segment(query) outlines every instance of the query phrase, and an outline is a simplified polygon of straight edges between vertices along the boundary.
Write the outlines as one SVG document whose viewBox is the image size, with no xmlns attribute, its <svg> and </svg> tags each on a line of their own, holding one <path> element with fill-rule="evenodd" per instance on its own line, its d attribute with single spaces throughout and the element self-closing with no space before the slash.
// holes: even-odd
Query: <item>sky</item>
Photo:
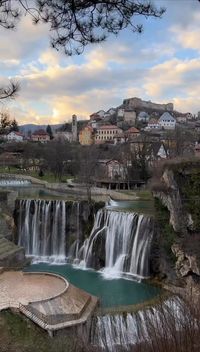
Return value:
<svg viewBox="0 0 200 352">
<path fill-rule="evenodd" d="M 137 23 L 144 24 L 144 31 L 141 35 L 125 30 L 118 37 L 112 36 L 104 43 L 88 46 L 81 56 L 68 57 L 50 48 L 48 25 L 33 25 L 29 17 L 24 17 L 18 25 L 16 30 L 10 31 L 0 28 L 0 86 L 11 78 L 20 82 L 21 89 L 16 99 L 0 105 L 0 110 L 9 111 L 11 117 L 16 118 L 19 124 L 33 123 L 38 124 L 56 124 L 71 120 L 71 115 L 76 114 L 79 119 L 89 118 L 90 114 L 102 109 L 107 110 L 111 107 L 119 106 L 125 98 L 138 97 L 160 103 L 173 102 L 176 111 L 197 113 L 200 109 L 200 3 L 196 0 L 154 0 L 155 5 L 166 7 L 166 12 L 161 19 L 137 17 Z"/>
</svg>

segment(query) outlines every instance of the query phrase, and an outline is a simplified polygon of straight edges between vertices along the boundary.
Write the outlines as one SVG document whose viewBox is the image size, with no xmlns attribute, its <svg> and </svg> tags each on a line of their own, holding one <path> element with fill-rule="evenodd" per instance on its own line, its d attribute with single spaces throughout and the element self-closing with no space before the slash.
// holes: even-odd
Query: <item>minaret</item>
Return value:
<svg viewBox="0 0 200 352">
<path fill-rule="evenodd" d="M 78 137 L 77 132 L 77 117 L 74 113 L 74 115 L 72 115 L 72 141 L 75 142 L 76 142 Z"/>
</svg>

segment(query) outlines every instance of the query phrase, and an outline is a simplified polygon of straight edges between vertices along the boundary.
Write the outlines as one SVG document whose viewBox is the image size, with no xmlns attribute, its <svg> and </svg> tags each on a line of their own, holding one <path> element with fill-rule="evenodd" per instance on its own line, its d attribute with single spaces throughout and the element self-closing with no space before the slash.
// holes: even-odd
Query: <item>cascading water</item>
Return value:
<svg viewBox="0 0 200 352">
<path fill-rule="evenodd" d="M 20 200 L 20 213 L 18 229 L 18 245 L 25 247 L 26 255 L 34 257 L 36 261 L 53 261 L 61 262 L 65 260 L 66 256 L 66 206 L 65 201 L 56 201 L 34 200 Z"/>
<path fill-rule="evenodd" d="M 11 179 L 3 180 L 5 179 L 0 179 L 0 187 L 16 187 L 27 186 L 31 185 L 31 182 L 27 180 L 21 180 Z"/>
<path fill-rule="evenodd" d="M 151 240 L 153 233 L 153 228 L 151 218 L 143 215 L 139 215 L 135 213 L 109 210 L 105 208 L 99 210 L 95 217 L 93 228 L 89 237 L 81 244 L 81 240 L 83 237 L 80 227 L 80 220 L 81 212 L 79 203 L 75 202 L 67 207 L 65 201 L 57 200 L 53 201 L 43 200 L 19 200 L 19 207 L 18 236 L 18 244 L 24 247 L 28 256 L 32 256 L 37 261 L 57 262 L 58 263 L 67 261 L 78 265 L 84 268 L 97 268 L 96 261 L 101 246 L 102 254 L 103 259 L 97 267 L 102 269 L 104 277 L 118 277 L 123 273 L 129 274 L 139 278 L 149 277 L 149 257 Z M 68 221 L 71 217 L 73 220 L 70 226 Z"/>
<path fill-rule="evenodd" d="M 104 276 L 111 277 L 117 276 L 121 273 L 127 273 L 141 278 L 149 276 L 149 258 L 151 241 L 153 233 L 153 228 L 151 218 L 133 213 L 114 211 L 109 211 L 105 209 L 100 209 L 97 213 L 93 229 L 89 238 L 84 243 L 79 252 L 79 257 L 81 261 L 81 265 L 85 267 L 90 267 L 95 255 L 95 249 L 94 251 L 95 244 L 99 237 L 105 235 L 105 267 L 103 271 Z"/>
<path fill-rule="evenodd" d="M 153 340 L 155 341 L 159 341 L 161 337 L 171 339 L 173 340 L 174 334 L 176 331 L 180 331 L 191 324 L 189 322 L 192 317 L 188 308 L 182 300 L 177 297 L 172 297 L 155 306 L 145 310 L 134 313 L 98 316 L 94 317 L 92 322 L 90 335 L 91 337 L 91 343 L 94 347 L 97 346 L 101 348 L 101 351 L 114 352 L 119 351 L 132 350 L 131 346 L 140 346 L 139 350 L 143 352 L 143 343 L 147 348 L 148 341 L 150 346 Z"/>
</svg>

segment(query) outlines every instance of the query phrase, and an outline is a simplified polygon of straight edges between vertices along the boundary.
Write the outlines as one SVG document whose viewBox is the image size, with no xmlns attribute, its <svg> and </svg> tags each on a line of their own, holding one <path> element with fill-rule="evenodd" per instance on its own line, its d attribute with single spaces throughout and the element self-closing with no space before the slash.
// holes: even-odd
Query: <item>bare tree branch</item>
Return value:
<svg viewBox="0 0 200 352">
<path fill-rule="evenodd" d="M 19 91 L 20 87 L 19 83 L 11 80 L 9 84 L 8 85 L 4 87 L 0 87 L 0 100 L 9 99 L 14 99 L 17 95 L 17 94 Z"/>
<path fill-rule="evenodd" d="M 136 16 L 153 17 L 160 18 L 166 10 L 163 8 L 158 8 L 152 4 L 149 0 L 83 0 L 35 0 L 35 2 L 32 0 L 0 0 L 0 26 L 10 29 L 15 27 L 22 14 L 31 16 L 34 23 L 48 23 L 52 34 L 51 39 L 51 46 L 57 50 L 62 49 L 68 55 L 81 54 L 87 45 L 93 43 L 99 43 L 106 40 L 110 34 L 116 35 L 122 30 L 126 28 L 130 28 L 132 32 L 136 32 L 141 33 L 143 29 L 142 25 L 135 23 Z"/>
</svg>

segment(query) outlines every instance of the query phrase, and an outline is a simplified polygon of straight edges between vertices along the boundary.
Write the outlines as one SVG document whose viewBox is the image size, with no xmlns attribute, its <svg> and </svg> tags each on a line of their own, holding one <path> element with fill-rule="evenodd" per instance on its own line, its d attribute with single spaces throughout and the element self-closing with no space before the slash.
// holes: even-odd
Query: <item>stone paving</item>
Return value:
<svg viewBox="0 0 200 352">
<path fill-rule="evenodd" d="M 50 324 L 55 324 L 71 320 L 80 318 L 80 317 L 87 306 L 90 303 L 91 297 L 89 294 L 84 291 L 77 288 L 72 285 L 71 284 L 66 292 L 59 296 L 50 300 L 32 303 L 28 306 L 29 310 L 33 312 L 37 315 L 42 317 Z"/>
<path fill-rule="evenodd" d="M 56 275 L 44 273 L 25 273 L 18 271 L 7 271 L 0 274 L 0 309 L 6 309 L 10 307 L 16 307 L 29 318 L 44 329 L 51 331 L 57 330 L 85 323 L 89 318 L 95 309 L 98 303 L 97 297 L 92 296 L 86 292 L 70 284 L 63 278 Z"/>
<path fill-rule="evenodd" d="M 65 281 L 56 276 L 39 274 L 24 274 L 19 271 L 7 271 L 0 274 L 0 303 L 6 301 L 16 301 L 23 304 L 27 304 L 30 302 L 42 300 L 59 295 L 66 287 Z"/>
</svg>

